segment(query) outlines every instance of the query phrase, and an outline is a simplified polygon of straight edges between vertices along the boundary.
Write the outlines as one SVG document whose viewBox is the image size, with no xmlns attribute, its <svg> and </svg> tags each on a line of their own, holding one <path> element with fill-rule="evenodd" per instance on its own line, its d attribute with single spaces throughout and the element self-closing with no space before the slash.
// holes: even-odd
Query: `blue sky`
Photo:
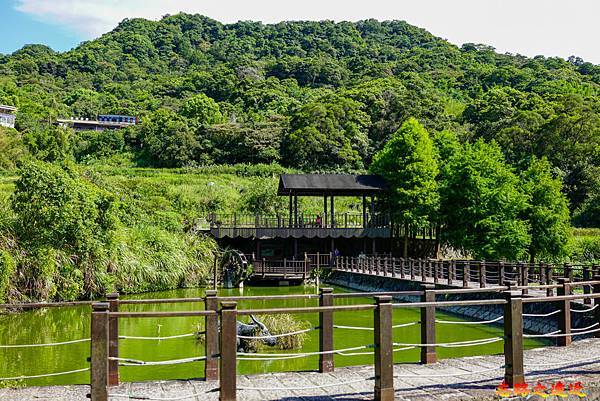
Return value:
<svg viewBox="0 0 600 401">
<path fill-rule="evenodd" d="M 84 40 L 84 35 L 71 29 L 67 26 L 62 26 L 48 22 L 41 21 L 28 14 L 20 12 L 15 9 L 16 2 L 12 0 L 0 0 L 0 13 L 1 17 L 0 28 L 0 53 L 9 54 L 20 48 L 25 44 L 38 43 L 45 44 L 57 51 L 61 51 L 68 50 Z"/>
<path fill-rule="evenodd" d="M 84 40 L 92 39 L 112 29 L 124 18 L 140 17 L 157 20 L 165 14 L 174 14 L 178 12 L 199 13 L 226 23 L 242 20 L 257 20 L 269 23 L 285 20 L 357 20 L 371 18 L 381 20 L 400 19 L 423 28 L 458 45 L 468 42 L 481 43 L 493 46 L 500 52 L 520 53 L 529 56 L 540 55 L 566 57 L 576 55 L 600 65 L 600 25 L 597 20 L 600 13 L 600 0 L 329 0 L 92 0 L 0 0 L 0 35 L 0 53 L 10 53 L 28 43 L 43 43 L 57 50 L 68 50 Z"/>
</svg>

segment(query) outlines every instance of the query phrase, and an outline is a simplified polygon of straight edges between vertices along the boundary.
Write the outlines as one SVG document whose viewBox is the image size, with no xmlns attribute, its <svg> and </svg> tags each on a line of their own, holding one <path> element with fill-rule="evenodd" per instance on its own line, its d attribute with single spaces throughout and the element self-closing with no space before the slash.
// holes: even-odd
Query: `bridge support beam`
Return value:
<svg viewBox="0 0 600 401">
<path fill-rule="evenodd" d="M 393 350 L 392 321 L 393 311 L 391 301 L 391 296 L 375 296 L 376 307 L 374 314 L 374 338 L 375 350 L 374 354 L 375 374 L 375 380 L 374 397 L 376 401 L 393 401 L 395 396 L 394 392 L 393 361 Z"/>
<path fill-rule="evenodd" d="M 108 401 L 108 378 L 109 344 L 109 303 L 95 303 L 92 305 L 91 328 L 91 368 L 90 376 L 91 388 L 90 395 L 91 401 Z"/>
<path fill-rule="evenodd" d="M 222 302 L 221 308 L 220 357 L 220 401 L 235 401 L 237 389 L 237 371 L 236 367 L 237 357 L 237 302 Z"/>
<path fill-rule="evenodd" d="M 321 311 L 319 314 L 319 327 L 320 325 L 319 336 L 320 350 L 321 352 L 333 350 L 333 311 Z M 334 355 L 331 353 L 323 353 L 319 355 L 319 373 L 328 373 L 334 371 Z M 320 291 L 319 306 L 333 306 L 333 288 L 321 288 Z"/>
<path fill-rule="evenodd" d="M 118 358 L 119 356 L 119 324 L 118 317 L 109 317 L 109 357 Z M 108 386 L 115 386 L 119 385 L 119 365 L 118 360 L 109 360 L 108 365 L 109 372 L 108 375 Z M 109 312 L 119 312 L 119 294 L 117 293 L 107 294 L 106 298 L 109 304 Z"/>
<path fill-rule="evenodd" d="M 218 366 L 219 362 L 218 358 L 219 350 L 218 338 L 219 334 L 218 325 L 218 316 L 205 316 L 205 353 L 206 357 L 205 366 L 205 381 L 218 380 Z M 218 312 L 218 305 L 217 290 L 207 290 L 204 298 L 206 310 L 210 310 Z"/>
<path fill-rule="evenodd" d="M 600 324 L 600 298 L 595 298 L 594 301 L 594 305 L 599 305 L 599 307 L 596 307 L 594 311 L 595 322 L 596 322 Z M 600 294 L 600 283 L 598 284 L 594 284 L 593 287 L 593 292 L 596 294 Z M 593 280 L 596 281 L 600 281 L 600 273 L 596 269 L 595 273 L 596 272 L 593 276 Z M 600 338 L 600 331 L 594 333 L 595 338 Z"/>
<path fill-rule="evenodd" d="M 569 334 L 571 333 L 571 300 L 562 300 L 558 302 L 558 307 L 560 311 L 558 315 L 558 328 L 563 336 L 557 338 L 557 346 L 566 346 L 572 343 L 572 338 Z M 571 295 L 571 288 L 569 278 L 559 278 L 558 281 L 561 286 L 557 288 L 557 296 Z"/>
<path fill-rule="evenodd" d="M 524 383 L 523 352 L 523 305 L 520 291 L 505 291 L 504 294 L 507 302 L 504 306 L 504 336 L 505 374 L 504 378 L 507 384 L 512 388 L 516 384 Z"/>
<path fill-rule="evenodd" d="M 421 344 L 434 344 L 436 340 L 435 323 L 435 306 L 428 306 L 426 307 L 421 307 Z M 421 352 L 421 363 L 426 364 L 437 362 L 436 349 L 434 346 L 423 346 L 420 348 Z M 431 284 L 424 284 L 421 286 L 423 293 L 421 297 L 421 302 L 435 302 L 435 292 L 434 294 L 435 285 Z"/>
</svg>

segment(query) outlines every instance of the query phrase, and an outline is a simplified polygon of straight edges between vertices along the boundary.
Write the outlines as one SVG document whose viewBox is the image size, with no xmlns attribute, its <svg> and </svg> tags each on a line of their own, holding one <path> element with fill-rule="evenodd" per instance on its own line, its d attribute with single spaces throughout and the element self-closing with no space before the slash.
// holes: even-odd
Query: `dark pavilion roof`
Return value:
<svg viewBox="0 0 600 401">
<path fill-rule="evenodd" d="M 325 195 L 348 196 L 374 195 L 388 189 L 388 183 L 379 175 L 359 175 L 337 174 L 281 174 L 279 182 L 278 195 L 282 195 L 319 196 Z"/>
</svg>

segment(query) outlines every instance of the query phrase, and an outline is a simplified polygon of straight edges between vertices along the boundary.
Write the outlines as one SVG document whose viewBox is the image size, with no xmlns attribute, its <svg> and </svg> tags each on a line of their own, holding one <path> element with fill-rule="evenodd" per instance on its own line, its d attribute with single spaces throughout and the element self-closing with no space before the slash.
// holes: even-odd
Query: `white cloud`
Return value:
<svg viewBox="0 0 600 401">
<path fill-rule="evenodd" d="M 355 20 L 374 18 L 381 20 L 400 19 L 424 28 L 457 44 L 473 42 L 490 44 L 503 52 L 521 53 L 531 56 L 539 54 L 566 57 L 575 54 L 600 64 L 600 49 L 596 41 L 600 34 L 600 24 L 595 20 L 600 13 L 600 2 L 595 0 L 368 0 L 195 0 L 16 0 L 16 8 L 41 20 L 70 28 L 91 39 L 113 28 L 124 18 L 142 17 L 155 20 L 166 14 L 174 14 L 181 11 L 206 15 L 223 22 L 234 22 L 240 20 L 258 20 L 269 23 L 284 20 Z"/>
</svg>

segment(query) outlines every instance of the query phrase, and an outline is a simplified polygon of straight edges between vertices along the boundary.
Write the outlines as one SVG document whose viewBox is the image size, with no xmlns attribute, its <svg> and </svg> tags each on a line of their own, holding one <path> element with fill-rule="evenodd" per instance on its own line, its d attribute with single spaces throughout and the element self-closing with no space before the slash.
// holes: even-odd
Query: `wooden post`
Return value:
<svg viewBox="0 0 600 401">
<path fill-rule="evenodd" d="M 551 285 L 553 282 L 553 272 L 554 266 L 551 264 L 547 264 L 545 265 L 546 275 L 545 273 L 546 280 L 546 284 Z M 547 296 L 552 297 L 554 292 L 552 288 L 548 288 L 547 291 Z"/>
<path fill-rule="evenodd" d="M 591 266 L 583 266 L 583 273 L 582 271 L 583 277 L 583 281 L 590 281 L 592 277 L 592 275 Z M 585 285 L 584 284 L 583 289 L 584 294 L 590 294 L 592 290 L 590 285 Z M 584 304 L 591 304 L 592 299 L 590 298 L 585 298 L 583 301 Z"/>
<path fill-rule="evenodd" d="M 463 288 L 468 288 L 470 279 L 470 266 L 469 261 L 465 261 L 463 267 Z"/>
<path fill-rule="evenodd" d="M 440 268 L 440 261 L 438 260 L 437 259 L 434 263 L 434 284 L 436 284 L 439 282 Z"/>
<path fill-rule="evenodd" d="M 374 353 L 375 375 L 375 380 L 374 397 L 376 401 L 393 401 L 395 396 L 394 392 L 393 361 L 393 346 L 392 323 L 393 310 L 391 302 L 391 296 L 375 296 L 376 308 L 374 312 L 374 339 L 375 349 Z"/>
<path fill-rule="evenodd" d="M 570 300 L 562 300 L 557 302 L 560 312 L 558 315 L 558 328 L 561 334 L 570 334 L 571 332 L 571 309 Z M 570 282 L 568 278 L 559 278 L 558 281 L 561 286 L 557 288 L 557 296 L 570 295 L 571 293 Z M 557 346 L 566 346 L 572 343 L 572 337 L 569 335 L 557 337 Z"/>
<path fill-rule="evenodd" d="M 220 344 L 220 401 L 236 401 L 237 386 L 236 379 L 237 371 L 236 367 L 237 359 L 237 302 L 221 302 L 221 321 Z"/>
<path fill-rule="evenodd" d="M 526 264 L 522 262 L 521 261 L 518 265 L 520 276 L 520 280 L 521 284 L 519 285 L 527 287 L 529 284 L 529 266 Z M 523 289 L 522 291 L 523 295 L 527 295 L 528 294 L 528 290 L 527 289 Z"/>
<path fill-rule="evenodd" d="M 599 305 L 599 306 L 595 308 L 594 312 L 595 322 L 599 324 L 600 324 L 600 298 L 595 298 L 594 301 L 594 305 Z M 593 285 L 593 293 L 596 294 L 600 294 L 600 283 L 598 283 Z M 600 274 L 596 269 L 596 274 L 593 275 L 593 280 L 596 281 L 600 281 Z M 600 331 L 594 333 L 595 338 L 600 338 Z"/>
<path fill-rule="evenodd" d="M 481 261 L 479 264 L 479 280 L 480 288 L 485 288 L 486 286 L 486 265 L 485 261 Z"/>
<path fill-rule="evenodd" d="M 435 306 L 429 306 L 425 307 L 421 307 L 421 344 L 434 344 L 436 340 L 435 313 Z M 435 363 L 437 359 L 436 354 L 436 348 L 433 346 L 420 346 L 421 354 L 421 363 L 426 364 Z M 432 291 L 435 289 L 435 285 L 431 284 L 423 284 L 421 288 L 423 292 L 421 296 L 421 302 L 435 302 L 435 293 Z"/>
<path fill-rule="evenodd" d="M 451 260 L 449 261 L 448 262 L 448 266 L 447 281 L 448 285 L 452 285 L 453 283 L 453 261 Z"/>
<path fill-rule="evenodd" d="M 567 263 L 565 263 L 564 266 L 563 271 L 564 269 L 564 278 L 566 278 L 571 282 L 573 282 L 573 267 L 571 264 Z"/>
<path fill-rule="evenodd" d="M 205 342 L 204 340 L 206 361 L 205 362 L 205 381 L 218 380 L 218 368 L 219 360 L 218 356 L 219 352 L 219 343 L 218 338 L 219 334 L 218 323 L 218 316 L 215 315 L 211 316 L 205 316 Z M 218 313 L 218 299 L 216 290 L 206 290 L 204 301 L 205 303 L 205 309 Z"/>
<path fill-rule="evenodd" d="M 416 276 L 414 263 L 414 259 L 410 258 L 412 259 L 409 259 L 410 277 L 411 280 L 414 281 L 415 281 L 415 276 Z"/>
<path fill-rule="evenodd" d="M 422 282 L 426 282 L 427 280 L 427 260 L 420 259 L 420 264 L 421 270 L 420 268 L 421 274 L 421 280 Z"/>
<path fill-rule="evenodd" d="M 374 256 L 375 272 L 375 273 L 378 277 L 380 274 L 380 266 L 381 258 L 378 256 Z"/>
<path fill-rule="evenodd" d="M 118 317 L 109 317 L 109 357 L 115 358 L 119 358 L 119 324 Z M 118 360 L 109 360 L 108 365 L 109 372 L 108 381 L 108 386 L 115 386 L 119 385 L 119 365 Z M 109 306 L 109 312 L 119 312 L 119 293 L 111 293 L 106 296 Z"/>
<path fill-rule="evenodd" d="M 333 351 L 333 311 L 319 311 L 319 327 L 320 325 L 319 336 L 320 352 L 329 351 Z M 328 373 L 334 371 L 334 355 L 331 353 L 324 353 L 319 355 L 319 373 Z M 333 306 L 333 288 L 321 288 L 320 291 L 319 306 Z"/>
<path fill-rule="evenodd" d="M 90 375 L 91 379 L 91 401 L 108 401 L 108 361 L 109 353 L 109 303 L 92 303 L 91 330 L 91 371 Z"/>
<path fill-rule="evenodd" d="M 506 383 L 511 387 L 524 382 L 523 355 L 523 319 L 522 312 L 523 310 L 521 294 L 519 291 L 505 291 L 504 294 L 507 302 L 504 307 L 504 330 L 505 378 Z"/>
<path fill-rule="evenodd" d="M 500 286 L 504 286 L 505 282 L 505 276 L 504 278 L 505 272 L 505 263 L 502 261 L 500 261 L 498 267 L 498 285 Z"/>
</svg>

